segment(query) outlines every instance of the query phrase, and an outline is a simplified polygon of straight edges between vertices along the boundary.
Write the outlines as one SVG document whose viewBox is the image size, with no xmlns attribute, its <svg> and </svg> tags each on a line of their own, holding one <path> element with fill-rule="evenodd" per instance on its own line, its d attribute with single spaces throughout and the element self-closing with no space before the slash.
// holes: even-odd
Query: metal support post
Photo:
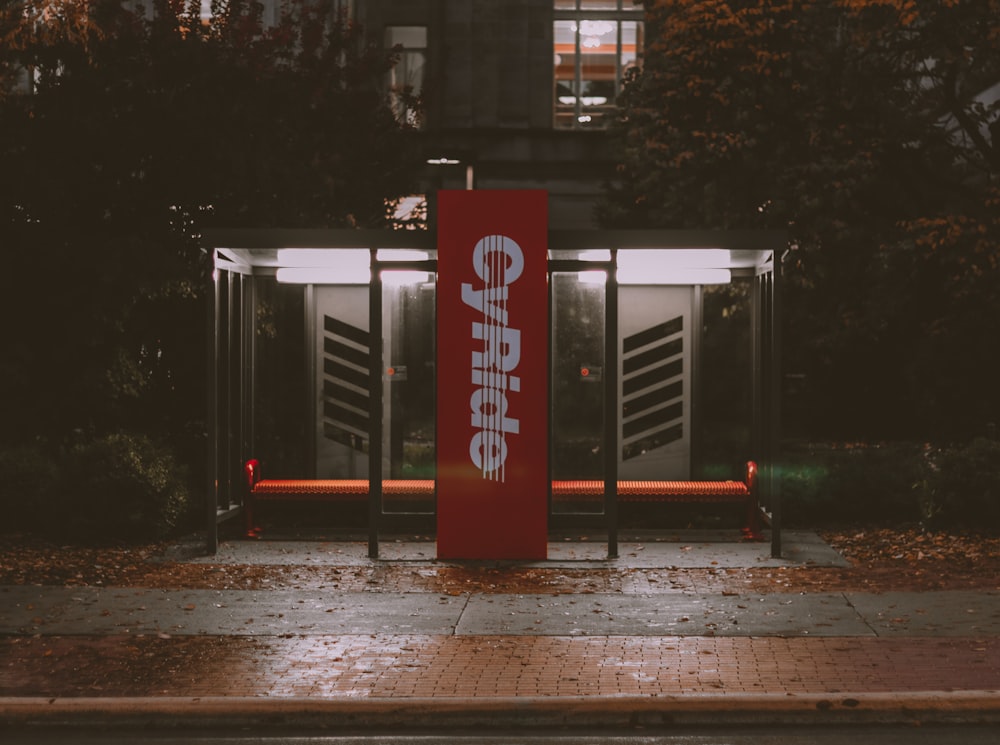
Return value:
<svg viewBox="0 0 1000 745">
<path fill-rule="evenodd" d="M 617 499 L 619 443 L 618 432 L 618 415 L 620 408 L 618 385 L 619 344 L 618 340 L 619 310 L 619 295 L 616 271 L 617 261 L 617 250 L 612 250 L 607 273 L 605 307 L 604 391 L 603 413 L 604 419 L 604 496 L 608 535 L 608 559 L 618 558 L 618 504 Z"/>
<path fill-rule="evenodd" d="M 368 555 L 371 559 L 379 558 L 379 525 L 382 508 L 382 440 L 383 430 L 382 371 L 384 364 L 383 354 L 382 315 L 382 281 L 377 259 L 377 249 L 370 249 L 371 281 L 369 287 L 369 333 L 370 337 L 369 402 L 369 521 Z"/>
</svg>

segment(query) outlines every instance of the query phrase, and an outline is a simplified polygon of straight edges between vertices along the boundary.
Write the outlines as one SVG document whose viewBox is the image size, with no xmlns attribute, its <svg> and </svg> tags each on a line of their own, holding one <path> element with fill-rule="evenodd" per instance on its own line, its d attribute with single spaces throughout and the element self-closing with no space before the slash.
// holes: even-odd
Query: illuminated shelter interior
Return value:
<svg viewBox="0 0 1000 745">
<path fill-rule="evenodd" d="M 211 230 L 202 238 L 213 260 L 214 303 L 209 338 L 209 449 L 206 512 L 209 552 L 217 550 L 220 523 L 243 514 L 247 493 L 245 462 L 258 458 L 267 477 L 286 479 L 344 479 L 366 483 L 369 556 L 377 557 L 380 532 L 428 525 L 435 512 L 434 494 L 402 495 L 382 485 L 435 478 L 435 365 L 437 344 L 434 321 L 437 248 L 434 231 L 296 230 Z M 609 556 L 616 556 L 621 513 L 615 493 L 621 479 L 733 479 L 747 459 L 759 463 L 759 500 L 770 527 L 771 555 L 781 556 L 781 500 L 776 468 L 779 417 L 779 277 L 786 235 L 768 231 L 548 231 L 550 413 L 549 417 L 550 479 L 603 481 L 605 498 L 550 498 L 549 525 L 597 525 L 607 529 Z"/>
</svg>

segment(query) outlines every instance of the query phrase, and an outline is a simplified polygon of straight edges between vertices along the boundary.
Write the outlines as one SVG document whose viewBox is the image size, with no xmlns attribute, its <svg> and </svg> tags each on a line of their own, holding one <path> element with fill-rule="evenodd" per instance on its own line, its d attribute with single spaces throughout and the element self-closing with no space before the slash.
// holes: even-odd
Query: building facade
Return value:
<svg viewBox="0 0 1000 745">
<path fill-rule="evenodd" d="M 390 91 L 409 85 L 424 103 L 419 119 L 424 160 L 428 163 L 424 182 L 428 196 L 441 188 L 542 189 L 548 192 L 551 228 L 594 228 L 593 205 L 615 172 L 606 131 L 624 75 L 641 58 L 642 8 L 629 0 L 356 0 L 344 8 L 365 28 L 372 43 L 401 49 L 400 62 L 387 84 Z"/>
<path fill-rule="evenodd" d="M 426 206 L 432 228 L 436 212 L 433 194 L 442 188 L 541 189 L 548 193 L 552 229 L 596 227 L 592 208 L 615 173 L 607 132 L 626 71 L 642 59 L 643 8 L 633 0 L 320 0 L 363 28 L 369 45 L 398 53 L 398 63 L 381 83 L 397 107 L 397 115 L 418 127 L 421 156 L 426 163 L 421 192 L 404 204 Z M 265 27 L 276 25 L 288 8 L 287 0 L 258 0 L 260 19 Z M 150 19 L 156 12 L 156 0 L 122 0 L 124 7 Z M 200 17 L 207 23 L 213 13 L 212 0 L 200 0 Z M 25 69 L 20 89 L 32 92 L 35 71 Z M 402 91 L 414 94 L 420 103 L 410 109 Z"/>
</svg>

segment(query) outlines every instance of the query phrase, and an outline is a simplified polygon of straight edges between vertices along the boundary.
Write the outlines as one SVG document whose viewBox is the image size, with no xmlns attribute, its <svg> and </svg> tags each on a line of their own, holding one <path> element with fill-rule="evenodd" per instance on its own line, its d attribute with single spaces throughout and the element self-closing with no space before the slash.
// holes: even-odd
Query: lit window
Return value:
<svg viewBox="0 0 1000 745">
<path fill-rule="evenodd" d="M 632 0 L 555 0 L 554 40 L 555 126 L 559 128 L 599 128 L 606 125 L 608 114 L 613 111 L 627 69 L 639 63 L 643 32 L 642 9 L 636 7 Z"/>
<path fill-rule="evenodd" d="M 400 47 L 399 60 L 389 73 L 388 87 L 392 106 L 399 120 L 413 126 L 419 126 L 418 113 L 413 104 L 422 91 L 427 50 L 427 27 L 409 26 L 393 26 L 386 28 L 385 45 L 387 49 Z"/>
<path fill-rule="evenodd" d="M 427 228 L 427 200 L 425 194 L 415 194 L 385 201 L 389 228 L 397 230 L 423 230 Z"/>
</svg>

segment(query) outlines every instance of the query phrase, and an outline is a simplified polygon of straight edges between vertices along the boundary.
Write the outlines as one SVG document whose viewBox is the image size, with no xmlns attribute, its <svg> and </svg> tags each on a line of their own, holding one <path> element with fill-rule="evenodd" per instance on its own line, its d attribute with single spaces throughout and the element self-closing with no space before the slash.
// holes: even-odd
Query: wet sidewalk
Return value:
<svg viewBox="0 0 1000 745">
<path fill-rule="evenodd" d="M 842 566 L 844 560 L 810 533 L 788 535 L 786 558 L 772 559 L 765 544 L 682 539 L 622 543 L 620 559 L 607 560 L 601 543 L 565 542 L 551 545 L 548 562 L 461 565 L 468 573 L 538 569 L 633 578 L 616 592 L 493 591 L 481 585 L 469 592 L 441 591 L 432 581 L 454 565 L 433 560 L 433 543 L 386 543 L 380 561 L 367 560 L 364 544 L 266 541 L 224 543 L 218 556 L 188 561 L 216 572 L 228 566 L 323 567 L 330 584 L 243 590 L 12 586 L 0 588 L 0 717 L 9 722 L 111 717 L 145 721 L 161 717 L 251 721 L 276 716 L 337 723 L 439 721 L 556 723 L 585 716 L 605 724 L 642 721 L 844 720 L 861 721 L 1000 721 L 1000 593 L 991 591 L 770 593 L 679 589 L 650 579 L 708 567 Z M 373 570 L 363 587 L 337 581 L 351 567 Z M 394 577 L 391 588 L 377 582 L 382 568 Z"/>
</svg>

